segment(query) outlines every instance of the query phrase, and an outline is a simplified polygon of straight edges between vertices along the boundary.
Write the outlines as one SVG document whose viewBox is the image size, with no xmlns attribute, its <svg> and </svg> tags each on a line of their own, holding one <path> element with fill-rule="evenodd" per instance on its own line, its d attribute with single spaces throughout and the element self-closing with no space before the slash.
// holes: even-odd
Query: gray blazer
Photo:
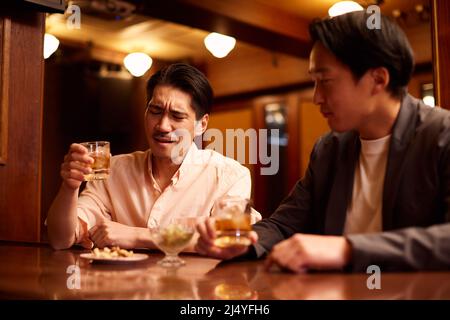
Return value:
<svg viewBox="0 0 450 320">
<path fill-rule="evenodd" d="M 364 272 L 369 265 L 376 264 L 384 271 L 399 270 L 450 269 L 450 112 L 440 108 L 432 108 L 425 105 L 419 100 L 408 95 L 403 99 L 399 114 L 394 125 L 389 151 L 383 193 L 383 233 L 351 235 L 347 236 L 352 246 L 352 260 L 348 270 Z M 327 235 L 342 235 L 345 223 L 347 207 L 351 201 L 355 166 L 360 153 L 360 143 L 358 134 L 354 131 L 342 133 L 332 132 L 320 138 L 315 144 L 305 176 L 299 181 L 270 218 L 262 220 L 253 227 L 261 240 L 253 247 L 257 257 L 265 255 L 277 243 L 297 233 L 305 233 Z"/>
</svg>

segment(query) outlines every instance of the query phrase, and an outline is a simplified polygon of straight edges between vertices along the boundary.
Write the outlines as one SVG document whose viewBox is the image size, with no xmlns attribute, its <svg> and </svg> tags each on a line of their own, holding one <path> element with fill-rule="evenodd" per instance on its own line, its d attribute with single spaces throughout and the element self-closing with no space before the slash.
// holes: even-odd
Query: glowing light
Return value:
<svg viewBox="0 0 450 320">
<path fill-rule="evenodd" d="M 150 68 L 152 64 L 152 60 L 147 54 L 139 52 L 134 52 L 136 53 L 131 53 L 127 55 L 124 59 L 124 64 L 126 68 L 133 76 L 138 77 L 139 77 L 145 74 Z"/>
<path fill-rule="evenodd" d="M 217 33 L 211 33 L 205 37 L 204 42 L 206 48 L 210 51 L 212 55 L 218 58 L 222 58 L 228 55 L 235 46 L 236 42 L 235 38 Z"/>
<path fill-rule="evenodd" d="M 339 1 L 329 8 L 328 13 L 330 17 L 333 17 L 341 15 L 349 12 L 358 11 L 364 10 L 364 8 L 359 4 L 353 1 Z"/>
<path fill-rule="evenodd" d="M 44 36 L 44 52 L 43 54 L 45 59 L 49 58 L 58 48 L 60 42 L 54 35 L 46 33 Z"/>
</svg>

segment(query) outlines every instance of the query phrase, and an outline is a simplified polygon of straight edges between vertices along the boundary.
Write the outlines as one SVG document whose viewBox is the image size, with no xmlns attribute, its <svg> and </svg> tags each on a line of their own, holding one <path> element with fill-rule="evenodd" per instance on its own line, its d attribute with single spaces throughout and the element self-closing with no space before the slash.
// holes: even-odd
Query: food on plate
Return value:
<svg viewBox="0 0 450 320">
<path fill-rule="evenodd" d="M 130 257 L 134 255 L 133 251 L 129 250 L 123 249 L 117 246 L 115 246 L 111 248 L 107 247 L 101 248 L 103 249 L 97 248 L 93 248 L 92 253 L 98 258 L 111 258 L 126 257 Z"/>
</svg>

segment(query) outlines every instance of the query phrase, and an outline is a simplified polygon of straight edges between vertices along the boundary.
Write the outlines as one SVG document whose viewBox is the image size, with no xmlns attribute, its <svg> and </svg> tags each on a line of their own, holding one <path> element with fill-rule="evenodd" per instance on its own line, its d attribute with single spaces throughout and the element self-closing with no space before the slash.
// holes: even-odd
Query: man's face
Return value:
<svg viewBox="0 0 450 320">
<path fill-rule="evenodd" d="M 316 42 L 310 54 L 310 62 L 309 71 L 315 83 L 314 99 L 314 103 L 319 105 L 322 115 L 328 120 L 328 124 L 332 130 L 339 132 L 351 130 L 358 130 L 365 125 L 369 115 L 373 112 L 374 106 L 372 95 L 372 82 L 370 78 L 370 72 L 368 72 L 358 81 L 355 80 L 349 68 L 338 60 L 334 55 L 319 42 Z"/>
<path fill-rule="evenodd" d="M 182 142 L 185 145 L 190 146 L 194 138 L 194 134 L 196 122 L 195 112 L 192 106 L 192 99 L 190 95 L 180 90 L 168 85 L 159 85 L 155 87 L 151 100 L 149 101 L 145 115 L 145 124 L 147 139 L 152 152 L 153 156 L 157 158 L 173 158 L 172 151 L 176 145 Z M 205 121 L 199 121 L 200 125 Z M 187 139 L 185 142 L 181 139 Z M 206 119 L 207 123 L 207 115 L 205 115 Z"/>
</svg>

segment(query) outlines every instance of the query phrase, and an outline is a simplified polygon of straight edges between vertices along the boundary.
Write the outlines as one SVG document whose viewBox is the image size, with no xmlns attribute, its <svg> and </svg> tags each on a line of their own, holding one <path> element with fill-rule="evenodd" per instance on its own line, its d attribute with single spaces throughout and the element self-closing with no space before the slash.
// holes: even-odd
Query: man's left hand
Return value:
<svg viewBox="0 0 450 320">
<path fill-rule="evenodd" d="M 341 236 L 326 236 L 303 234 L 296 234 L 274 246 L 266 261 L 266 269 L 270 269 L 273 265 L 295 272 L 304 272 L 310 270 L 338 270 L 343 268 L 350 262 L 351 246 L 347 239 Z"/>
<path fill-rule="evenodd" d="M 101 248 L 111 246 L 118 246 L 127 249 L 136 247 L 138 242 L 138 236 L 142 228 L 131 227 L 116 222 L 105 220 L 90 229 L 89 232 L 90 237 L 96 247 L 100 247 Z"/>
</svg>

